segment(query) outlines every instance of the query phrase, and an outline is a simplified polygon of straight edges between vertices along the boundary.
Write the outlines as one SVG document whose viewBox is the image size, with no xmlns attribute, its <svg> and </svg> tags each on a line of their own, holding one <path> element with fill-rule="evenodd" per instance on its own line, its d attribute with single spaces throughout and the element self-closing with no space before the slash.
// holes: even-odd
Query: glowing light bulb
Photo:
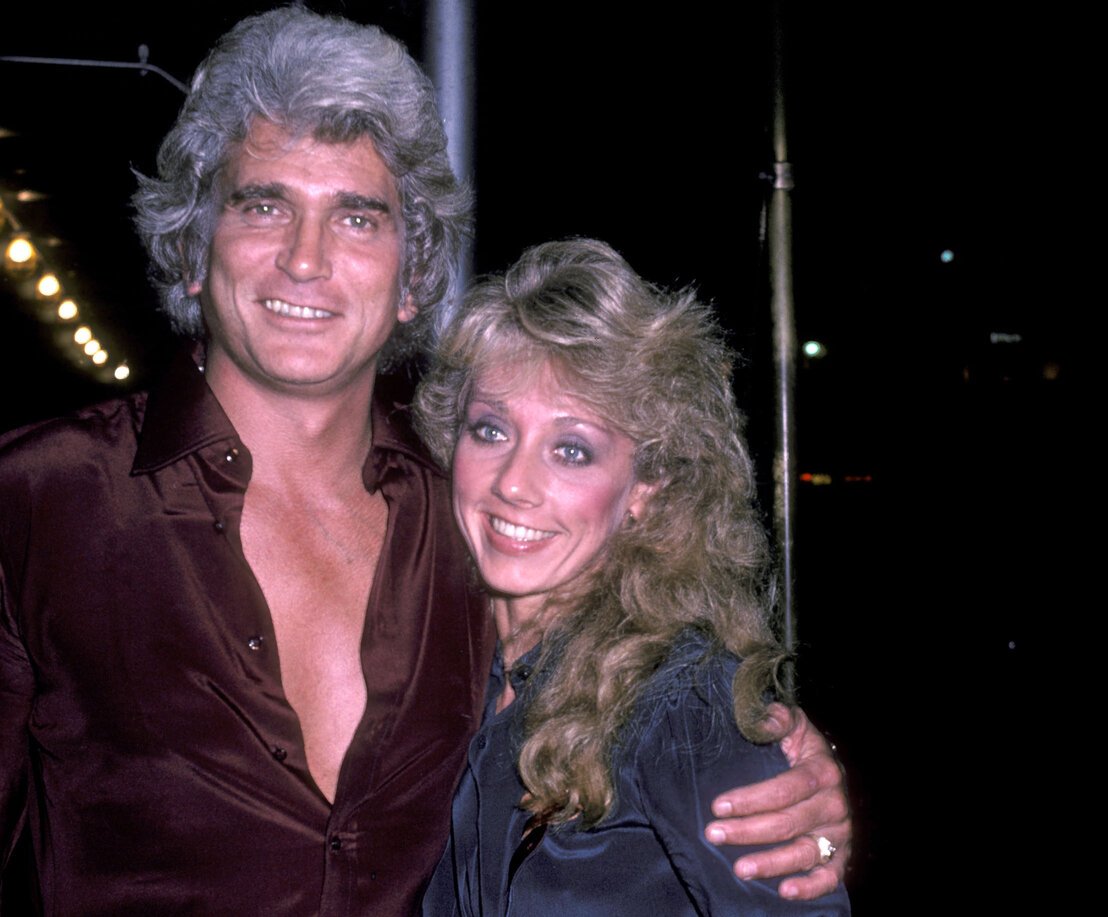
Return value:
<svg viewBox="0 0 1108 917">
<path fill-rule="evenodd" d="M 59 280 L 55 274 L 51 273 L 47 273 L 40 278 L 36 286 L 36 290 L 39 295 L 45 298 L 49 298 L 57 295 L 61 290 L 61 285 Z"/>
<path fill-rule="evenodd" d="M 79 345 L 84 345 L 92 339 L 92 330 L 87 326 L 81 326 L 74 332 L 74 341 Z"/>
<path fill-rule="evenodd" d="M 57 310 L 57 314 L 60 319 L 68 321 L 77 317 L 78 313 L 78 308 L 75 302 L 71 299 L 66 299 L 60 303 Z"/>
<path fill-rule="evenodd" d="M 94 338 L 86 342 L 84 346 L 85 355 L 92 356 L 102 349 L 99 341 Z"/>
<path fill-rule="evenodd" d="M 130 373 L 129 367 L 125 364 L 121 364 L 115 368 L 113 375 L 115 379 L 119 381 L 123 381 L 129 377 Z"/>
<path fill-rule="evenodd" d="M 95 365 L 103 365 L 108 359 L 108 353 L 105 349 L 100 349 L 92 355 L 92 360 Z"/>
<path fill-rule="evenodd" d="M 12 263 L 16 265 L 23 265 L 31 262 L 34 258 L 36 253 L 33 244 L 27 239 L 22 237 L 18 237 L 11 240 L 6 251 L 6 258 Z"/>
</svg>

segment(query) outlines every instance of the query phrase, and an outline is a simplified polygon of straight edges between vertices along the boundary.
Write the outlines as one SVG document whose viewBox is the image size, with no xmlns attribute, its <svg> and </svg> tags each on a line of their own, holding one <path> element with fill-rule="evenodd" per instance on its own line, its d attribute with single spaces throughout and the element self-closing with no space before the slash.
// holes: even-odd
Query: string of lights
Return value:
<svg viewBox="0 0 1108 917">
<path fill-rule="evenodd" d="M 15 209 L 20 203 L 34 201 L 42 197 L 33 191 L 9 189 L 0 184 L 0 248 L 3 264 L 0 280 L 10 285 L 18 302 L 54 333 L 50 335 L 63 356 L 102 383 L 124 383 L 132 375 L 129 361 L 109 339 L 110 331 L 93 318 L 104 313 L 91 303 L 83 304 L 77 295 L 80 285 L 78 278 L 63 283 L 60 272 L 47 255 L 55 241 L 44 234 L 31 231 L 17 216 Z M 68 67 L 129 69 L 144 75 L 150 73 L 162 78 L 184 94 L 188 86 L 151 62 L 148 45 L 138 46 L 137 61 L 121 61 L 25 56 L 0 56 L 0 62 Z M 14 135 L 0 127 L 0 140 Z"/>
<path fill-rule="evenodd" d="M 19 200 L 19 194 L 0 189 L 0 243 L 3 253 L 3 269 L 7 280 L 27 309 L 54 331 L 53 337 L 63 355 L 102 382 L 123 382 L 131 375 L 127 359 L 115 353 L 109 347 L 102 329 L 95 328 L 84 313 L 90 311 L 79 304 L 78 299 L 67 291 L 54 267 L 44 253 L 45 245 L 21 224 L 13 210 L 13 204 Z"/>
</svg>

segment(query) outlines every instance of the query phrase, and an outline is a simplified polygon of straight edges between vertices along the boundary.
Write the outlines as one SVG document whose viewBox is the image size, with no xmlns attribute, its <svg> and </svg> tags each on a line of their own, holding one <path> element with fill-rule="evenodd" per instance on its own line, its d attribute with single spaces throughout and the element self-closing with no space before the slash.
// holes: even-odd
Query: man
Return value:
<svg viewBox="0 0 1108 917">
<path fill-rule="evenodd" d="M 224 38 L 198 72 L 190 97 L 159 155 L 160 179 L 144 179 L 136 199 L 139 226 L 157 271 L 164 306 L 176 328 L 196 341 L 156 390 L 13 433 L 0 442 L 0 819 L 5 862 L 24 823 L 30 829 L 42 906 L 49 913 L 401 914 L 411 912 L 445 842 L 450 800 L 478 714 L 493 645 L 487 608 L 464 576 L 464 550 L 454 530 L 444 481 L 406 429 L 403 414 L 374 391 L 378 372 L 417 347 L 433 306 L 447 293 L 469 202 L 451 175 L 430 85 L 399 45 L 378 30 L 288 7 L 246 20 Z M 849 843 L 849 826 L 836 766 L 802 719 L 788 740 L 801 764 L 768 789 L 734 795 L 735 814 L 789 804 L 788 810 L 722 826 L 725 840 L 767 842 L 812 833 L 748 861 L 766 875 L 808 869 L 831 844 Z M 790 888 L 811 895 L 835 883 L 843 854 Z"/>
</svg>

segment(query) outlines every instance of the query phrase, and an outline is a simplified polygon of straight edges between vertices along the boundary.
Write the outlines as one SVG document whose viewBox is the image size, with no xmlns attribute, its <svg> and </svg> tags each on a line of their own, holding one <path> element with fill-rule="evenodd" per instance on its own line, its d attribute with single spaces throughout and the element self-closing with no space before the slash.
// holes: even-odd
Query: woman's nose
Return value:
<svg viewBox="0 0 1108 917">
<path fill-rule="evenodd" d="M 517 447 L 513 449 L 505 456 L 495 479 L 493 489 L 497 496 L 512 504 L 526 506 L 536 506 L 541 504 L 545 496 L 545 476 L 543 472 L 541 460 L 526 449 Z"/>
</svg>

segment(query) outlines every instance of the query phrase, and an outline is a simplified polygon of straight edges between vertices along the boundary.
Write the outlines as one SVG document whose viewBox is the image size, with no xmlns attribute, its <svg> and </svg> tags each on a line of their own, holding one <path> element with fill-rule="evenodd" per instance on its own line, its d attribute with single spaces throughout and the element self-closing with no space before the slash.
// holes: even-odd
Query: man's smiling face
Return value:
<svg viewBox="0 0 1108 917">
<path fill-rule="evenodd" d="M 411 319 L 415 312 L 401 294 L 405 234 L 396 182 L 369 138 L 335 144 L 294 137 L 270 121 L 257 119 L 244 142 L 233 150 L 220 176 L 219 203 L 205 282 L 192 284 L 189 291 L 200 294 L 210 338 L 207 359 L 209 377 L 231 374 L 265 388 L 307 394 L 324 394 L 372 382 L 378 355 L 398 322 Z"/>
</svg>

